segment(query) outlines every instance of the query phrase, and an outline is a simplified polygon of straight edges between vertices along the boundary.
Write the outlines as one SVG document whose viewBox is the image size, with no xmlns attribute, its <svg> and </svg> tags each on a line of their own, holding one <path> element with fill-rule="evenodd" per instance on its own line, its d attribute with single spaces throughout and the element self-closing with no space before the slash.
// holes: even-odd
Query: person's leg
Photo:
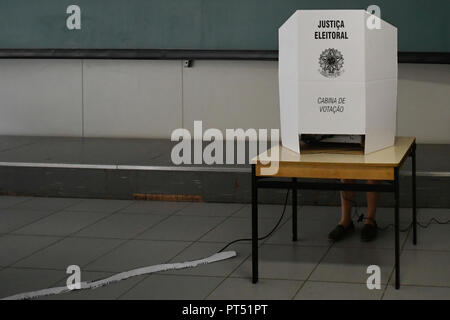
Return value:
<svg viewBox="0 0 450 320">
<path fill-rule="evenodd" d="M 344 238 L 355 230 L 351 217 L 352 204 L 352 200 L 354 196 L 354 192 L 346 191 L 341 191 L 341 218 L 339 224 L 328 234 L 328 239 L 332 241 L 338 241 Z M 342 180 L 342 183 L 354 183 L 354 180 Z"/>
<path fill-rule="evenodd" d="M 375 221 L 377 204 L 379 199 L 379 193 L 377 192 L 367 192 L 367 213 L 365 221 L 365 224 L 370 224 L 374 225 Z M 379 182 L 376 180 L 368 180 L 367 183 L 370 184 L 376 184 Z"/>
<path fill-rule="evenodd" d="M 379 197 L 379 192 L 367 192 L 367 212 L 364 223 L 364 226 L 361 231 L 361 241 L 370 241 L 375 239 L 377 235 L 377 225 L 375 219 L 376 213 L 376 209 Z M 366 182 L 369 184 L 374 184 L 379 183 L 374 180 L 370 180 Z"/>
<path fill-rule="evenodd" d="M 341 225 L 345 227 L 349 226 L 350 225 L 352 221 L 351 217 L 352 203 L 354 196 L 355 192 L 351 191 L 341 191 L 340 195 L 341 197 L 341 219 L 339 223 Z M 354 183 L 355 181 L 356 180 L 342 179 L 341 182 L 344 183 Z"/>
</svg>

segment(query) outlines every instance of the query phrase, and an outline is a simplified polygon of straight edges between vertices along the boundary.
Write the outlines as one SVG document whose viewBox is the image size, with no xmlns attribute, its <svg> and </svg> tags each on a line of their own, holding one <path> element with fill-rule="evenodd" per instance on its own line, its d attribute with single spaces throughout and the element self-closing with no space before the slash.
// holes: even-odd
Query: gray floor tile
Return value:
<svg viewBox="0 0 450 320">
<path fill-rule="evenodd" d="M 295 242 L 292 241 L 292 219 L 290 219 L 269 238 L 264 242 L 268 244 L 280 244 L 304 246 L 329 246 L 331 245 L 328 239 L 328 234 L 338 223 L 332 219 L 324 219 L 320 220 L 316 219 L 307 219 L 303 217 L 298 217 L 298 223 L 297 225 L 298 231 L 297 235 L 299 240 Z"/>
<path fill-rule="evenodd" d="M 312 219 L 316 219 L 322 221 L 328 220 L 335 221 L 336 225 L 339 221 L 341 216 L 341 207 L 337 206 L 302 206 L 298 211 L 298 216 L 306 219 L 307 220 Z M 394 222 L 394 208 L 389 208 L 381 207 L 377 208 L 377 212 L 376 216 L 377 222 L 381 225 L 385 225 Z M 412 213 L 410 208 L 400 208 L 400 219 L 402 227 L 406 227 L 411 221 Z M 356 208 L 354 207 L 352 211 L 352 217 L 355 224 L 357 219 L 360 215 L 365 215 L 368 209 L 364 206 L 357 206 Z"/>
<path fill-rule="evenodd" d="M 235 240 L 241 238 L 251 238 L 252 233 L 251 224 L 251 219 L 243 218 L 237 218 L 231 217 L 226 220 L 202 237 L 199 241 L 206 242 L 227 242 Z M 260 237 L 267 234 L 276 224 L 277 220 L 273 219 L 260 219 L 258 222 L 258 229 Z"/>
<path fill-rule="evenodd" d="M 73 236 L 93 237 L 110 238 L 115 238 L 130 239 L 154 225 L 167 217 L 163 215 L 135 214 L 131 215 L 127 214 L 114 214 L 98 222 L 93 224 L 77 233 Z"/>
<path fill-rule="evenodd" d="M 226 277 L 238 267 L 246 258 L 250 256 L 251 248 L 251 244 L 235 244 L 226 249 L 226 251 L 236 251 L 237 256 L 229 259 L 213 263 L 200 265 L 194 268 L 166 271 L 170 274 L 189 275 L 217 276 L 220 277 Z M 195 243 L 188 248 L 184 250 L 178 255 L 171 260 L 172 263 L 189 261 L 206 258 L 212 255 L 225 246 L 225 243 Z"/>
<path fill-rule="evenodd" d="M 135 164 L 139 160 L 147 165 L 149 160 L 160 155 L 162 151 L 160 147 L 162 140 L 124 139 L 61 137 L 46 137 L 41 139 L 38 143 L 31 144 L 0 153 L 2 161 L 65 163 L 111 164 Z"/>
<path fill-rule="evenodd" d="M 446 287 L 432 287 L 414 286 L 410 286 L 402 285 L 400 290 L 396 290 L 393 285 L 389 285 L 382 300 L 450 300 L 450 288 Z"/>
<path fill-rule="evenodd" d="M 394 223 L 394 218 L 395 214 L 394 212 L 394 208 L 386 207 L 380 207 L 382 208 L 377 208 L 376 215 L 376 219 L 378 223 L 380 226 L 385 224 Z M 410 208 L 400 208 L 399 219 L 400 217 L 400 224 L 402 228 L 407 227 L 412 221 L 412 209 Z M 359 211 L 360 214 L 366 214 L 366 208 L 361 208 Z"/>
<path fill-rule="evenodd" d="M 258 204 L 258 217 L 260 218 L 279 219 L 283 211 L 284 205 L 280 205 Z M 233 217 L 246 218 L 251 219 L 252 215 L 252 206 L 249 204 L 247 204 L 233 215 Z M 290 217 L 292 214 L 292 206 L 287 204 L 285 212 L 285 217 Z M 302 210 L 299 206 L 298 211 Z"/>
<path fill-rule="evenodd" d="M 37 143 L 18 148 L 9 152 L 2 152 L 1 157 L 3 161 L 17 161 L 63 163 L 115 164 L 127 164 L 148 165 L 149 160 L 164 153 L 170 153 L 170 141 L 159 139 L 136 139 L 96 138 L 60 137 L 44 137 Z"/>
<path fill-rule="evenodd" d="M 130 200 L 123 200 L 101 199 L 85 199 L 80 202 L 70 207 L 66 210 L 75 211 L 82 211 L 97 212 L 112 213 L 121 209 L 125 208 L 134 202 Z"/>
<path fill-rule="evenodd" d="M 0 209 L 0 233 L 8 233 L 23 227 L 29 224 L 39 220 L 47 216 L 51 215 L 51 212 L 45 211 L 36 211 L 32 210 L 18 209 L 9 208 L 7 209 Z"/>
<path fill-rule="evenodd" d="M 193 203 L 177 212 L 176 215 L 195 216 L 220 217 L 227 217 L 233 214 L 244 206 L 244 204 L 226 203 Z"/>
<path fill-rule="evenodd" d="M 85 227 L 90 225 L 109 214 L 99 212 L 65 211 L 59 212 L 49 216 L 15 231 L 18 234 L 35 234 L 42 235 L 65 236 L 69 235 L 78 231 Z"/>
<path fill-rule="evenodd" d="M 78 265 L 83 269 L 85 265 L 119 245 L 124 241 L 119 240 L 107 239 L 74 238 L 67 238 L 22 260 L 13 266 L 39 268 L 62 269 L 66 270 L 69 265 Z"/>
<path fill-rule="evenodd" d="M 450 220 L 450 208 L 418 208 L 417 211 L 417 217 L 418 221 L 425 223 L 427 223 L 430 219 L 434 217 L 435 218 L 442 222 L 445 222 Z"/>
<path fill-rule="evenodd" d="M 103 278 L 115 272 L 125 271 L 140 267 L 165 263 L 190 261 L 210 256 L 231 240 L 251 237 L 251 212 L 249 205 L 234 204 L 99 200 L 12 197 L 0 195 L 0 266 L 17 266 L 0 269 L 0 297 L 64 284 L 67 277 L 65 270 L 71 263 L 82 267 L 82 281 Z M 238 257 L 190 269 L 176 270 L 129 279 L 100 289 L 74 292 L 43 299 L 115 299 L 122 296 L 126 299 L 203 299 L 218 285 L 209 299 L 291 299 L 311 272 L 311 277 L 298 293 L 295 299 L 379 299 L 381 290 L 368 290 L 365 285 L 368 275 L 365 270 L 371 263 L 381 266 L 383 284 L 393 272 L 393 228 L 381 232 L 375 242 L 360 243 L 358 230 L 353 236 L 330 247 L 326 235 L 337 224 L 340 214 L 340 207 L 298 207 L 299 242 L 291 242 L 291 207 L 288 205 L 285 218 L 280 227 L 269 239 L 260 242 L 260 281 L 255 285 L 251 283 L 251 253 L 249 242 L 234 244 L 226 250 L 236 250 Z M 401 234 L 401 243 L 406 242 L 401 258 L 401 290 L 396 290 L 389 283 L 384 299 L 449 299 L 450 277 L 447 269 L 450 264 L 449 226 L 433 224 L 427 229 L 418 228 L 418 246 L 412 246 L 412 232 Z M 265 235 L 274 227 L 283 207 L 279 205 L 260 205 L 259 236 Z M 450 219 L 450 209 L 419 209 L 417 218 L 423 223 L 434 217 L 443 221 Z M 382 227 L 393 222 L 393 208 L 378 208 L 377 222 Z M 144 231 L 144 237 L 156 238 L 166 241 L 134 240 L 127 242 L 116 239 L 97 239 L 104 237 L 130 239 Z M 401 208 L 401 228 L 411 223 L 411 208 Z M 64 239 L 51 235 L 66 235 L 78 231 L 77 237 Z M 39 268 L 61 269 L 57 270 L 44 270 Z M 230 277 L 220 284 L 226 275 Z M 198 238 L 201 242 L 191 243 Z M 366 208 L 359 208 L 361 214 Z"/>
<path fill-rule="evenodd" d="M 65 271 L 27 269 L 11 268 L 7 268 L 0 271 L 0 298 L 4 298 L 12 295 L 49 288 L 54 286 L 56 282 L 66 276 Z"/>
<path fill-rule="evenodd" d="M 208 298 L 208 300 L 283 300 L 292 299 L 295 293 L 302 284 L 302 281 L 284 280 L 278 280 L 260 279 L 257 284 L 253 284 L 249 278 L 228 278 L 216 289 L 213 292 Z"/>
<path fill-rule="evenodd" d="M 150 228 L 150 229 L 137 237 L 140 239 L 168 240 L 194 241 L 198 239 L 218 225 L 226 218 L 224 217 L 208 217 L 186 216 L 177 216 L 175 215 L 163 221 L 154 227 Z"/>
<path fill-rule="evenodd" d="M 320 281 L 360 283 L 366 283 L 369 274 L 367 274 L 367 267 L 371 265 L 378 265 L 381 270 L 381 283 L 386 284 L 393 269 L 394 257 L 394 251 L 389 249 L 376 249 L 360 247 L 358 248 L 342 248 L 332 247 L 325 257 L 311 275 L 310 280 Z"/>
<path fill-rule="evenodd" d="M 20 203 L 27 201 L 31 199 L 30 197 L 10 196 L 0 196 L 0 208 L 7 208 Z"/>
<path fill-rule="evenodd" d="M 307 281 L 294 299 L 297 300 L 380 300 L 384 289 L 383 285 L 380 290 L 375 289 L 370 291 L 365 284 L 346 283 L 328 282 L 323 282 Z"/>
<path fill-rule="evenodd" d="M 45 211 L 54 212 L 64 209 L 77 203 L 81 201 L 80 199 L 72 198 L 47 198 L 37 197 L 31 199 L 31 200 L 14 205 L 13 208 L 17 209 L 32 210 L 41 210 Z"/>
<path fill-rule="evenodd" d="M 43 297 L 38 300 L 114 300 L 116 299 L 139 282 L 143 280 L 145 276 L 138 276 L 135 277 L 94 289 L 80 290 L 75 290 L 62 294 Z M 89 281 L 103 279 L 115 274 L 114 273 L 94 272 L 82 272 L 81 277 L 81 281 Z M 66 279 L 63 280 L 54 286 L 66 286 Z"/>
<path fill-rule="evenodd" d="M 308 219 L 331 219 L 338 222 L 341 216 L 341 207 L 337 206 L 302 206 L 298 213 L 299 217 L 302 216 Z M 385 223 L 389 222 L 393 224 L 394 218 L 394 208 L 380 207 L 377 210 L 377 221 Z M 412 212 L 410 208 L 400 208 L 400 220 L 403 222 L 411 222 Z M 362 206 L 358 204 L 352 211 L 352 216 L 355 222 L 358 216 L 362 214 L 365 215 L 367 211 L 366 206 Z"/>
<path fill-rule="evenodd" d="M 450 287 L 450 274 L 449 270 L 450 262 L 450 251 L 418 251 L 404 250 L 401 256 L 401 283 L 407 285 L 432 286 L 443 286 Z"/>
<path fill-rule="evenodd" d="M 5 235 L 0 238 L 0 266 L 7 266 L 43 248 L 48 246 L 53 243 L 61 239 L 56 237 L 38 236 L 29 236 L 9 235 Z"/>
<path fill-rule="evenodd" d="M 437 250 L 450 251 L 450 224 L 447 225 L 431 224 L 427 229 L 417 227 L 417 244 L 415 245 L 412 244 L 412 236 L 413 238 L 412 230 L 409 234 L 405 249 L 412 250 Z"/>
<path fill-rule="evenodd" d="M 143 200 L 139 201 L 136 201 L 131 205 L 119 211 L 121 213 L 138 213 L 170 215 L 182 209 L 191 204 L 192 203 L 186 202 L 177 202 L 155 201 L 148 201 Z"/>
<path fill-rule="evenodd" d="M 369 242 L 365 242 L 361 241 L 361 230 L 364 224 L 360 223 L 356 225 L 355 224 L 356 230 L 353 234 L 346 238 L 334 244 L 334 247 L 343 247 L 341 248 L 350 247 L 372 248 L 385 249 L 395 249 L 395 233 L 393 227 L 390 227 L 384 230 L 378 230 L 377 236 L 375 240 Z M 406 240 L 408 232 L 400 232 L 400 245 L 401 247 Z"/>
<path fill-rule="evenodd" d="M 19 148 L 12 149 L 1 153 L 1 159 L 4 161 L 28 162 L 75 163 L 79 163 L 80 146 L 82 145 L 82 140 L 78 138 L 55 137 L 55 138 L 48 137 L 42 139 L 36 143 L 23 146 Z"/>
<path fill-rule="evenodd" d="M 8 150 L 14 149 L 29 145 L 35 143 L 36 143 L 42 140 L 42 137 L 22 136 L 11 136 L 7 135 L 9 136 L 1 136 L 0 139 L 0 151 L 2 152 Z"/>
<path fill-rule="evenodd" d="M 316 219 L 323 221 L 325 220 L 329 220 L 337 222 L 339 221 L 341 215 L 341 211 L 340 207 L 328 206 L 301 206 L 298 210 L 298 217 L 304 218 L 305 220 Z"/>
<path fill-rule="evenodd" d="M 260 247 L 259 254 L 259 278 L 266 278 L 279 279 L 302 280 L 306 280 L 328 249 L 324 247 L 303 247 L 295 246 L 273 245 L 264 244 Z M 240 277 L 251 278 L 252 272 L 251 256 L 236 270 L 232 273 L 231 277 Z"/>
<path fill-rule="evenodd" d="M 132 240 L 110 252 L 87 266 L 85 270 L 92 271 L 104 271 L 121 272 L 143 267 L 167 263 L 169 261 L 191 243 L 187 242 L 159 241 Z"/>
<path fill-rule="evenodd" d="M 152 275 L 144 280 L 120 298 L 121 299 L 140 299 L 169 300 L 200 300 L 205 299 L 210 292 L 222 281 L 222 278 L 216 277 L 181 276 L 158 275 Z"/>
</svg>

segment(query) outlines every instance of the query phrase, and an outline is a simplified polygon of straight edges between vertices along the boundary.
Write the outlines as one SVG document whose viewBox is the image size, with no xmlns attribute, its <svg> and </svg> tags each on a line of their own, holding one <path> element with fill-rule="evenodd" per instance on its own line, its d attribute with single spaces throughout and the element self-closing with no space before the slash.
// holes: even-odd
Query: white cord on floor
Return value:
<svg viewBox="0 0 450 320">
<path fill-rule="evenodd" d="M 70 290 L 67 286 L 50 288 L 46 289 L 23 293 L 14 295 L 1 299 L 2 300 L 17 300 L 34 299 L 45 296 L 54 295 L 77 290 L 94 289 L 133 277 L 162 271 L 182 269 L 187 268 L 193 268 L 203 264 L 207 264 L 224 260 L 234 257 L 237 255 L 235 251 L 227 251 L 218 253 L 203 259 L 181 263 L 163 264 L 139 268 L 116 274 L 107 278 L 88 282 L 82 282 L 79 289 L 74 289 Z"/>
</svg>

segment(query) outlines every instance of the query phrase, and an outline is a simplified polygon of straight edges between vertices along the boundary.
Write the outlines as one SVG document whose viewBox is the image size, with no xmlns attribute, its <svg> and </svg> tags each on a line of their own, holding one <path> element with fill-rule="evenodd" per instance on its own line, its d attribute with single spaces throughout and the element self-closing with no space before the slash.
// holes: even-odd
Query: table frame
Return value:
<svg viewBox="0 0 450 320">
<path fill-rule="evenodd" d="M 287 189 L 292 190 L 292 241 L 298 241 L 297 222 L 297 191 L 302 189 L 315 190 L 354 191 L 377 192 L 389 192 L 394 193 L 394 198 L 395 202 L 394 213 L 395 251 L 395 288 L 400 289 L 400 257 L 399 196 L 399 169 L 403 166 L 404 160 L 399 165 L 394 167 L 394 179 L 386 183 L 380 184 L 350 183 L 331 182 L 318 182 L 298 181 L 302 178 L 293 177 L 289 180 L 281 181 L 273 181 L 278 176 L 257 176 L 256 168 L 256 164 L 251 164 L 252 180 L 251 184 L 252 188 L 252 282 L 257 283 L 259 278 L 258 273 L 258 189 L 262 188 L 266 189 Z M 417 223 L 416 200 L 416 143 L 414 139 L 405 156 L 412 158 L 412 211 L 413 245 L 417 245 Z"/>
</svg>

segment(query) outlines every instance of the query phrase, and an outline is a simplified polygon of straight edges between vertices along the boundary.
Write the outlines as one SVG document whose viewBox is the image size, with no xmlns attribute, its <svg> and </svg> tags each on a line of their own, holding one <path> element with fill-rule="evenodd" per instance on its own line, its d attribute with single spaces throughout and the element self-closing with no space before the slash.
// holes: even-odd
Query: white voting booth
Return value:
<svg viewBox="0 0 450 320">
<path fill-rule="evenodd" d="M 298 10 L 279 28 L 279 78 L 281 131 L 282 145 L 300 154 L 299 134 L 365 135 L 365 154 L 394 145 L 396 130 L 397 90 L 397 29 L 388 23 L 377 18 L 362 10 Z M 381 28 L 374 28 L 378 21 Z"/>
</svg>

